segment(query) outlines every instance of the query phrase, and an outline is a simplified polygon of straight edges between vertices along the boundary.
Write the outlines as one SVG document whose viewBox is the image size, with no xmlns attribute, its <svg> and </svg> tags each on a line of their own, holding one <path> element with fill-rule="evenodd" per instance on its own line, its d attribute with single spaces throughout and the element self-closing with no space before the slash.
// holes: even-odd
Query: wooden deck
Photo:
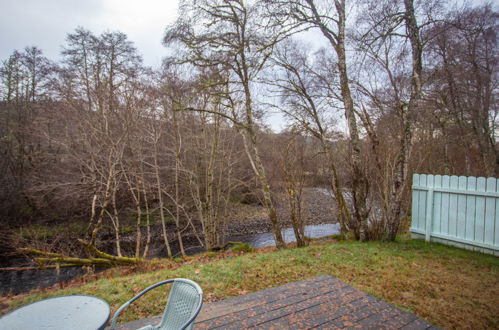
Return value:
<svg viewBox="0 0 499 330">
<path fill-rule="evenodd" d="M 436 329 L 434 326 L 412 314 L 403 311 L 391 305 L 352 287 L 328 275 L 324 275 L 303 281 L 291 283 L 281 286 L 205 305 L 197 319 L 194 329 L 244 329 L 248 328 L 269 329 L 301 329 L 368 328 L 401 329 Z M 160 316 L 148 319 L 124 324 L 120 329 L 135 329 L 148 324 L 158 324 Z"/>
</svg>

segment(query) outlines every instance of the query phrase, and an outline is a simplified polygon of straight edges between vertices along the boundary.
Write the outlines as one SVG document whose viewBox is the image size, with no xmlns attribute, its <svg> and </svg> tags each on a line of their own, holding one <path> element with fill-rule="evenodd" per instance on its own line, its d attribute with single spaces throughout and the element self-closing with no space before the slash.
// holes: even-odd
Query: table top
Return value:
<svg viewBox="0 0 499 330">
<path fill-rule="evenodd" d="M 87 330 L 103 329 L 109 320 L 110 308 L 107 302 L 97 297 L 82 295 L 69 295 L 42 300 L 19 308 L 0 318 L 0 329 L 42 329 L 46 330 L 55 329 L 70 329 Z"/>
</svg>

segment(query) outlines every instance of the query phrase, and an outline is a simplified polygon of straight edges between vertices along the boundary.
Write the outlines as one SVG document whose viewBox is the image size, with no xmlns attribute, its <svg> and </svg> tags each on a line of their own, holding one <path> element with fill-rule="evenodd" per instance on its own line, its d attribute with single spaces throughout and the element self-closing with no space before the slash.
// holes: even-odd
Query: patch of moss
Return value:
<svg viewBox="0 0 499 330">
<path fill-rule="evenodd" d="M 213 251 L 209 251 L 208 253 L 207 251 L 205 255 L 210 258 L 212 258 L 216 256 L 217 254 L 217 253 Z"/>
<path fill-rule="evenodd" d="M 253 248 L 249 245 L 246 243 L 239 242 L 235 242 L 231 248 L 230 247 L 230 251 L 235 252 L 252 252 L 253 250 Z"/>
</svg>

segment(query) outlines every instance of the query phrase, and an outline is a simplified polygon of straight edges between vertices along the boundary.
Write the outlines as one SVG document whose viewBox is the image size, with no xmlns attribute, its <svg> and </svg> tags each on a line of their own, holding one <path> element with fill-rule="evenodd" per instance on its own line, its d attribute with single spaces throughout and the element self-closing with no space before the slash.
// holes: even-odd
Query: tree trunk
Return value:
<svg viewBox="0 0 499 330">
<path fill-rule="evenodd" d="M 328 160 L 328 165 L 330 173 L 330 186 L 334 195 L 337 211 L 338 218 L 340 225 L 341 234 L 346 238 L 346 235 L 349 229 L 356 231 L 355 223 L 353 223 L 347 204 L 344 198 L 342 186 L 338 177 L 334 160 L 333 153 L 330 146 L 327 143 L 322 136 L 321 140 L 321 144 L 324 151 Z M 354 228 L 350 227 L 354 226 Z"/>
<path fill-rule="evenodd" d="M 164 243 L 167 251 L 167 255 L 170 259 L 172 257 L 172 253 L 171 248 L 169 243 L 165 220 L 164 209 L 163 195 L 161 187 L 161 181 L 159 173 L 158 156 L 157 144 L 159 143 L 159 137 L 155 137 L 154 146 L 154 163 L 156 183 L 157 193 L 159 204 L 160 218 L 161 220 Z"/>
<path fill-rule="evenodd" d="M 283 238 L 274 203 L 272 199 L 271 190 L 270 185 L 266 176 L 265 170 L 261 161 L 256 143 L 256 134 L 251 130 L 247 130 L 250 136 L 251 146 L 248 145 L 247 137 L 243 134 L 243 138 L 245 149 L 254 171 L 260 183 L 262 191 L 264 208 L 266 208 L 267 214 L 271 223 L 272 230 L 276 242 L 276 246 L 281 249 L 286 247 Z"/>
<path fill-rule="evenodd" d="M 368 211 L 366 203 L 368 196 L 368 181 L 362 165 L 361 147 L 355 114 L 353 101 L 351 95 L 347 70 L 345 47 L 345 25 L 346 21 L 345 4 L 344 2 L 335 1 L 336 6 L 338 13 L 338 36 L 336 45 L 333 45 L 336 51 L 338 59 L 338 67 L 340 80 L 341 94 L 345 110 L 345 115 L 349 129 L 350 155 L 350 160 L 353 174 L 352 179 L 353 200 L 355 220 L 358 224 L 358 237 L 360 241 L 366 241 L 368 238 Z"/>
<path fill-rule="evenodd" d="M 180 191 L 179 182 L 180 178 L 179 176 L 181 167 L 181 163 L 180 154 L 182 146 L 181 147 L 182 142 L 178 123 L 177 118 L 177 114 L 174 110 L 172 114 L 173 122 L 175 129 L 175 159 L 174 178 L 175 200 L 175 208 L 176 206 L 175 217 L 176 233 L 180 251 L 182 256 L 186 256 L 181 233 L 180 224 Z"/>
<path fill-rule="evenodd" d="M 263 203 L 269 218 L 276 243 L 277 248 L 281 249 L 286 247 L 282 234 L 281 229 L 276 210 L 272 197 L 271 188 L 262 162 L 260 157 L 254 123 L 250 88 L 249 87 L 249 82 L 245 79 L 246 74 L 242 76 L 243 85 L 245 93 L 245 99 L 246 121 L 245 130 L 248 135 L 246 139 L 243 133 L 243 139 L 246 151 L 252 165 L 252 167 L 260 183 L 263 196 Z"/>
<path fill-rule="evenodd" d="M 151 239 L 150 220 L 150 216 L 149 205 L 148 201 L 147 194 L 145 187 L 143 185 L 144 202 L 145 206 L 146 218 L 146 240 L 142 257 L 146 259 L 148 252 Z"/>
<path fill-rule="evenodd" d="M 403 128 L 401 146 L 396 167 L 396 173 L 392 185 L 388 221 L 388 232 L 387 239 L 391 241 L 395 240 L 398 231 L 404 190 L 407 184 L 408 176 L 409 159 L 412 147 L 412 124 L 416 117 L 422 89 L 422 64 L 423 48 L 420 36 L 419 27 L 416 19 L 413 0 L 404 0 L 405 10 L 405 23 L 408 36 L 411 45 L 412 57 L 412 68 L 411 93 L 408 105 L 401 105 L 400 109 L 403 123 Z"/>
<path fill-rule="evenodd" d="M 362 241 L 368 240 L 368 210 L 367 206 L 368 188 L 368 181 L 362 165 L 361 145 L 355 115 L 354 106 L 349 85 L 349 81 L 347 69 L 345 42 L 346 9 L 345 1 L 335 0 L 334 3 L 338 16 L 335 21 L 338 29 L 335 33 L 329 29 L 323 21 L 323 16 L 319 13 L 313 0 L 306 0 L 312 12 L 312 22 L 323 34 L 336 52 L 337 58 L 337 63 L 340 81 L 341 97 L 344 107 L 345 115 L 349 132 L 350 162 L 352 170 L 352 184 L 354 215 L 353 223 L 356 227 L 355 232 L 357 238 Z"/>
</svg>

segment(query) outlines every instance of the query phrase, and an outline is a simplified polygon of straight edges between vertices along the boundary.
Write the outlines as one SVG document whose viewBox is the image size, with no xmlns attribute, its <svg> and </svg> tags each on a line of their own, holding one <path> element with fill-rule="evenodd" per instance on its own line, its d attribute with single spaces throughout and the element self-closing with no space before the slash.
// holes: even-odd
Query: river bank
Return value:
<svg viewBox="0 0 499 330">
<path fill-rule="evenodd" d="M 233 211 L 231 221 L 227 224 L 226 241 L 240 241 L 248 244 L 253 247 L 275 246 L 270 224 L 263 207 L 258 205 L 239 204 Z M 49 287 L 55 284 L 67 282 L 77 277 L 90 273 L 98 272 L 103 269 L 75 267 L 69 267 L 58 270 L 53 269 L 47 270 L 0 271 L 0 295 L 17 294 L 36 289 Z M 303 218 L 306 225 L 306 235 L 313 238 L 328 236 L 339 233 L 339 228 L 335 223 L 335 215 L 333 207 L 333 200 L 326 190 L 319 188 L 305 188 L 303 194 Z M 289 214 L 285 198 L 281 195 L 276 202 L 284 237 L 288 243 L 294 241 L 294 235 L 290 227 Z M 148 258 L 161 258 L 166 256 L 160 223 L 154 223 L 151 228 L 153 236 Z M 187 253 L 191 255 L 204 251 L 193 234 L 185 234 L 184 244 Z M 21 255 L 2 259 L 2 267 L 24 266 L 31 265 L 29 259 Z M 104 232 L 97 245 L 100 249 L 107 252 L 115 253 L 111 233 Z M 134 237 L 124 235 L 121 240 L 124 251 L 132 253 L 134 246 Z M 173 234 L 170 240 L 175 257 L 180 255 L 175 237 Z M 69 239 L 74 240 L 78 237 L 77 233 L 72 233 L 74 237 Z M 169 230 L 173 233 L 174 229 L 171 225 Z"/>
<path fill-rule="evenodd" d="M 305 225 L 317 225 L 337 222 L 335 209 L 334 200 L 326 188 L 303 188 L 302 213 Z M 234 235 L 246 235 L 267 232 L 271 232 L 271 225 L 265 213 L 265 209 L 261 206 L 255 206 L 251 205 L 247 211 L 247 214 L 232 219 L 228 224 L 227 232 L 229 236 Z M 276 206 L 280 224 L 284 228 L 291 227 L 291 223 L 289 213 L 289 209 L 284 194 L 279 194 L 276 202 Z"/>
</svg>

